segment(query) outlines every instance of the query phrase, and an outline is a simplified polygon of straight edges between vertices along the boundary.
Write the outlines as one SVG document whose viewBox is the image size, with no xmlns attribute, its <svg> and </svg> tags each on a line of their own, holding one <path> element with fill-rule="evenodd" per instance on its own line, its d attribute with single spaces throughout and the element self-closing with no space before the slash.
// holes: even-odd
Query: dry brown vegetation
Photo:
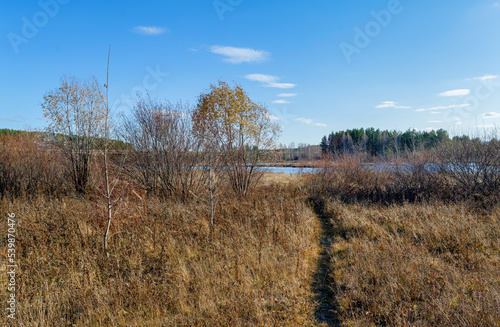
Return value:
<svg viewBox="0 0 500 327">
<path fill-rule="evenodd" d="M 491 187 L 497 180 L 498 159 L 485 156 L 483 150 L 476 149 L 469 150 L 473 159 L 484 158 L 473 162 L 479 169 L 470 172 L 443 170 L 431 171 L 428 162 L 434 162 L 430 154 L 416 154 L 400 162 L 390 163 L 390 169 L 371 172 L 363 168 L 361 157 L 353 156 L 340 158 L 319 174 L 311 175 L 308 184 L 308 191 L 329 236 L 329 282 L 336 290 L 331 300 L 336 306 L 338 318 L 343 326 L 500 326 L 500 213 L 498 189 Z M 452 145 L 449 152 L 459 155 L 458 146 Z"/>
<path fill-rule="evenodd" d="M 39 197 L 31 199 L 2 200 L 0 214 L 3 218 L 10 212 L 15 212 L 19 218 L 18 233 L 18 302 L 17 323 L 24 326 L 74 325 L 79 326 L 144 326 L 252 326 L 267 325 L 284 326 L 311 325 L 314 320 L 311 285 L 317 253 L 318 222 L 295 187 L 275 186 L 266 187 L 244 198 L 236 198 L 232 192 L 225 194 L 218 203 L 215 219 L 216 228 L 210 231 L 207 204 L 196 199 L 188 203 L 179 201 L 146 196 L 137 189 L 131 190 L 124 197 L 116 212 L 109 241 L 110 259 L 103 256 L 100 242 L 105 224 L 103 207 L 91 199 L 64 197 L 58 199 Z M 2 267 L 0 290 L 5 295 L 7 281 L 4 267 Z M 1 250 L 5 256 L 6 246 L 3 242 Z M 2 326 L 7 319 L 2 315 Z"/>
<path fill-rule="evenodd" d="M 106 225 L 106 203 L 103 196 L 102 160 L 98 154 L 93 156 L 88 192 L 79 195 L 69 180 L 65 159 L 34 136 L 8 136 L 0 140 L 0 229 L 7 231 L 7 214 L 13 212 L 17 217 L 17 311 L 15 325 L 1 312 L 0 325 L 39 326 L 301 326 L 324 325 L 365 326 L 500 326 L 500 213 L 497 168 L 498 142 L 486 146 L 470 143 L 467 154 L 479 169 L 467 173 L 468 165 L 458 172 L 447 169 L 446 163 L 454 163 L 462 153 L 458 144 L 444 145 L 442 163 L 431 153 L 416 153 L 399 161 L 392 162 L 387 170 L 366 169 L 363 155 L 357 154 L 338 158 L 334 163 L 324 162 L 325 171 L 315 174 L 291 175 L 267 173 L 245 196 L 235 191 L 227 178 L 220 178 L 214 205 L 214 225 L 210 224 L 211 206 L 206 180 L 202 178 L 182 196 L 152 191 L 132 174 L 122 174 L 115 191 L 119 200 L 114 208 L 108 247 L 109 257 L 103 252 L 102 240 Z M 0 297 L 7 297 L 6 259 L 0 266 Z M 0 254 L 6 258 L 8 239 L 2 231 Z M 117 164 L 110 169 L 112 176 L 119 176 Z M 429 168 L 428 162 L 439 163 Z M 114 163 L 124 162 L 116 157 Z"/>
<path fill-rule="evenodd" d="M 385 206 L 373 205 L 347 204 L 334 200 L 325 202 L 324 210 L 325 218 L 333 225 L 334 239 L 330 250 L 331 260 L 331 282 L 336 286 L 338 310 L 343 326 L 500 326 L 500 209 L 484 214 L 477 214 L 466 209 L 463 205 L 409 204 Z"/>
<path fill-rule="evenodd" d="M 59 195 L 67 193 L 70 187 L 67 182 L 67 171 L 64 170 L 62 164 L 65 158 L 57 152 L 51 151 L 40 139 L 33 135 L 11 135 L 3 136 L 0 140 L 0 197 L 7 197 L 11 198 L 22 195 L 27 196 L 32 196 L 36 194 Z"/>
</svg>

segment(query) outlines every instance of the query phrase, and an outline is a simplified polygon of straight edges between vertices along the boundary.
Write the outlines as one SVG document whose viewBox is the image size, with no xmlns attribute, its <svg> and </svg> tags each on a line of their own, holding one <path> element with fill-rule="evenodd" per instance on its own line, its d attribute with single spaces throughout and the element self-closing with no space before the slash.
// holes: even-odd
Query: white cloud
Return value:
<svg viewBox="0 0 500 327">
<path fill-rule="evenodd" d="M 408 106 L 405 106 L 397 105 L 397 103 L 393 101 L 385 101 L 375 107 L 380 109 L 383 108 L 405 109 L 408 109 L 412 107 Z"/>
<path fill-rule="evenodd" d="M 311 119 L 306 118 L 302 117 L 298 117 L 300 118 L 296 118 L 293 120 L 297 121 L 307 124 L 313 124 L 313 120 Z"/>
<path fill-rule="evenodd" d="M 294 97 L 298 95 L 298 93 L 281 93 L 277 95 L 280 97 Z"/>
<path fill-rule="evenodd" d="M 138 34 L 151 35 L 161 35 L 167 33 L 169 30 L 167 28 L 155 26 L 135 26 L 132 31 Z"/>
<path fill-rule="evenodd" d="M 498 76 L 496 75 L 486 74 L 480 77 L 476 77 L 474 78 L 473 79 L 485 81 L 485 80 L 489 80 L 498 78 Z"/>
<path fill-rule="evenodd" d="M 479 124 L 481 125 L 476 125 L 473 127 L 480 128 L 492 128 L 496 126 L 493 124 Z"/>
<path fill-rule="evenodd" d="M 485 113 L 481 115 L 480 114 L 480 118 L 484 119 L 495 118 L 500 118 L 500 113 L 494 112 L 487 112 L 489 113 Z"/>
<path fill-rule="evenodd" d="M 276 101 L 272 101 L 272 103 L 277 104 L 288 104 L 292 103 L 286 100 L 274 100 Z"/>
<path fill-rule="evenodd" d="M 312 119 L 301 117 L 297 118 L 294 118 L 293 120 L 310 125 L 323 127 L 327 127 L 327 125 L 323 123 L 315 123 Z"/>
<path fill-rule="evenodd" d="M 444 92 L 438 94 L 438 96 L 448 97 L 457 96 L 464 96 L 469 94 L 471 90 L 467 89 L 455 89 L 457 90 L 452 90 Z"/>
<path fill-rule="evenodd" d="M 228 46 L 213 46 L 209 49 L 213 53 L 221 55 L 227 57 L 222 61 L 233 64 L 247 63 L 260 62 L 264 61 L 268 59 L 271 54 L 267 52 L 262 50 L 257 50 L 249 48 L 240 48 Z"/>
<path fill-rule="evenodd" d="M 271 114 L 267 113 L 266 116 L 271 120 L 280 120 L 280 118 Z"/>
<path fill-rule="evenodd" d="M 461 125 L 464 123 L 460 121 L 458 122 L 456 122 L 455 125 Z"/>
<path fill-rule="evenodd" d="M 457 104 L 457 105 L 439 106 L 428 108 L 421 108 L 414 111 L 417 112 L 430 111 L 439 110 L 444 110 L 457 108 L 461 108 L 470 106 L 470 104 Z"/>
<path fill-rule="evenodd" d="M 245 78 L 252 81 L 256 81 L 260 82 L 266 87 L 272 87 L 285 89 L 292 88 L 296 87 L 296 84 L 288 83 L 279 83 L 277 82 L 281 79 L 279 77 L 271 75 L 259 74 L 249 74 L 245 76 Z"/>
</svg>

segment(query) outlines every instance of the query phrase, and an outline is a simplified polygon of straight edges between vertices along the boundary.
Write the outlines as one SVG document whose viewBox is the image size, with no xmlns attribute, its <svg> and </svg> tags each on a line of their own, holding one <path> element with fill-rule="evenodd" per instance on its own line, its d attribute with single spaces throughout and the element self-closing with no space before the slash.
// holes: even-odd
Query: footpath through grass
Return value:
<svg viewBox="0 0 500 327">
<path fill-rule="evenodd" d="M 322 208 L 324 217 L 328 217 L 332 241 L 329 253 L 330 281 L 335 281 L 334 288 L 339 318 L 343 326 L 500 326 L 500 208 L 490 212 L 478 212 L 460 204 L 418 204 L 386 205 L 348 204 L 335 200 L 326 200 Z"/>
</svg>

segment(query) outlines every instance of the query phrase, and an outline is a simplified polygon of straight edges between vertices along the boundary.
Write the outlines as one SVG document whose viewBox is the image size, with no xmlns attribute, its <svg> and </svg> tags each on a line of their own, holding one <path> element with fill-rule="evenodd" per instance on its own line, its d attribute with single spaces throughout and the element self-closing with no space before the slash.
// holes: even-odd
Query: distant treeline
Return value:
<svg viewBox="0 0 500 327">
<path fill-rule="evenodd" d="M 22 133 L 28 133 L 28 132 L 16 130 L 8 129 L 3 128 L 5 129 L 0 129 L 0 137 L 3 137 L 9 135 L 18 135 Z"/>
<path fill-rule="evenodd" d="M 42 142 L 46 143 L 45 141 L 57 139 L 58 140 L 69 140 L 77 136 L 67 136 L 60 134 L 51 134 L 43 132 L 34 132 L 17 130 L 7 129 L 0 129 L 0 139 L 7 136 L 16 136 L 20 135 L 39 138 Z M 127 143 L 120 140 L 110 140 L 109 147 L 114 150 L 129 150 L 131 147 L 131 145 Z M 94 150 L 103 150 L 105 141 L 106 140 L 98 138 L 93 138 L 91 143 Z"/>
<path fill-rule="evenodd" d="M 418 131 L 410 129 L 405 132 L 375 129 L 373 128 L 351 129 L 335 132 L 323 137 L 320 145 L 323 153 L 340 154 L 352 153 L 356 151 L 361 151 L 366 152 L 374 156 L 399 155 L 406 154 L 418 150 L 425 150 L 432 149 L 442 142 L 451 141 L 447 131 L 440 129 L 436 131 Z M 459 140 L 468 139 L 468 136 L 454 137 L 453 139 Z"/>
</svg>

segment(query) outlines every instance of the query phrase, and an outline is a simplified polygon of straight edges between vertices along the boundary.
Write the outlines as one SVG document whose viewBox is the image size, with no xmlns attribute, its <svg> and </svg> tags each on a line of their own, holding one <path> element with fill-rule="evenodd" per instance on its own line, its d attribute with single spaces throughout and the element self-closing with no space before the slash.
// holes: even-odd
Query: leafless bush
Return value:
<svg viewBox="0 0 500 327">
<path fill-rule="evenodd" d="M 201 157 L 200 147 L 201 141 L 194 138 L 191 129 L 190 107 L 181 103 L 173 104 L 156 100 L 148 97 L 147 99 L 139 99 L 132 112 L 132 117 L 125 118 L 124 129 L 124 138 L 132 147 L 128 162 L 128 172 L 135 179 L 149 192 L 165 196 L 179 196 L 185 198 L 191 193 L 198 192 L 201 184 L 205 177 L 202 170 L 196 169 Z"/>
<path fill-rule="evenodd" d="M 38 137 L 31 135 L 20 135 L 18 136 L 4 136 L 0 142 L 0 195 L 14 197 L 24 195 L 32 195 L 42 193 L 52 195 L 56 195 L 68 192 L 68 186 L 66 182 L 63 166 L 64 159 L 59 152 L 45 145 Z"/>
<path fill-rule="evenodd" d="M 363 153 L 335 157 L 330 163 L 325 165 L 321 172 L 310 178 L 308 188 L 312 198 L 318 199 L 323 198 L 337 198 L 346 202 L 355 202 L 362 201 L 384 203 L 399 203 L 438 199 L 447 199 L 452 195 L 448 181 L 444 175 L 439 172 L 439 165 L 435 162 L 435 158 L 428 153 L 416 153 L 393 162 L 383 161 L 377 161 L 376 158 L 371 158 L 371 163 L 366 163 L 367 159 Z"/>
<path fill-rule="evenodd" d="M 51 143 L 60 149 L 66 158 L 67 168 L 76 191 L 80 193 L 86 193 L 89 189 L 90 166 L 91 166 L 98 139 L 103 136 L 103 131 L 105 115 L 105 103 L 104 94 L 100 85 L 95 77 L 84 83 L 74 77 L 64 77 L 59 87 L 45 95 L 43 104 L 44 116 L 50 121 L 45 131 L 53 135 Z"/>
<path fill-rule="evenodd" d="M 340 199 L 347 202 L 366 201 L 373 202 L 383 202 L 388 200 L 388 189 L 391 184 L 388 172 L 377 170 L 378 166 L 365 164 L 365 154 L 361 153 L 357 153 L 349 155 L 343 155 L 335 157 L 330 163 L 324 163 L 322 171 L 312 176 L 309 181 L 308 185 L 309 191 L 313 198 L 327 198 L 332 197 Z"/>
<path fill-rule="evenodd" d="M 484 142 L 478 138 L 472 139 L 467 138 L 460 140 L 455 140 L 441 145 L 438 152 L 440 161 L 440 168 L 442 172 L 448 176 L 455 186 L 459 195 L 465 198 L 497 198 L 500 194 L 500 141 L 494 137 Z"/>
<path fill-rule="evenodd" d="M 393 197 L 400 201 L 408 201 L 413 202 L 422 200 L 441 199 L 445 199 L 450 196 L 448 183 L 445 177 L 439 171 L 439 166 L 434 155 L 427 152 L 409 154 L 406 158 L 397 160 L 394 164 L 394 183 L 392 187 L 392 191 Z"/>
</svg>

